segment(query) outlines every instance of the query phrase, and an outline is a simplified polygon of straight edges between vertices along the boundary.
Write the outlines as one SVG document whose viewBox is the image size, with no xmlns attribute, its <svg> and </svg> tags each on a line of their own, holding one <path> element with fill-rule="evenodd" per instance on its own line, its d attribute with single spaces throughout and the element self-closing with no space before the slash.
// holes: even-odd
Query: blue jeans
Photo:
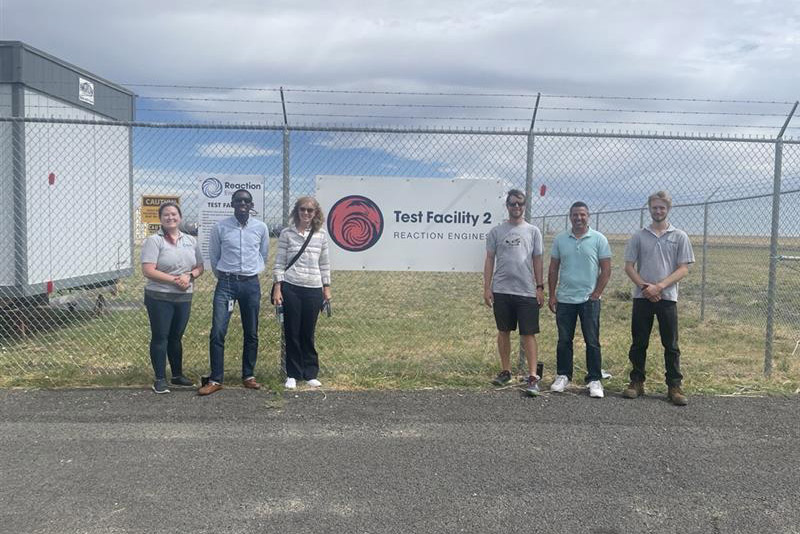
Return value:
<svg viewBox="0 0 800 534">
<path fill-rule="evenodd" d="M 151 360 L 156 380 L 162 380 L 166 378 L 166 361 L 169 360 L 172 377 L 182 376 L 182 337 L 188 323 L 191 307 L 191 301 L 177 302 L 153 298 L 146 294 L 144 301 L 147 310 L 151 328 L 151 339 L 149 347 Z"/>
<path fill-rule="evenodd" d="M 258 322 L 261 294 L 260 286 L 257 276 L 247 280 L 238 280 L 234 278 L 220 278 L 217 283 L 213 299 L 212 325 L 210 335 L 210 357 L 211 373 L 209 379 L 222 384 L 224 372 L 224 346 L 230 318 L 232 313 L 228 307 L 228 301 L 237 301 L 239 306 L 244 336 L 242 354 L 242 378 L 254 377 L 254 370 L 257 358 L 258 344 Z"/>
<path fill-rule="evenodd" d="M 589 382 L 601 379 L 601 349 L 599 339 L 599 322 L 601 306 L 600 300 L 590 300 L 580 304 L 571 304 L 558 302 L 556 312 L 556 320 L 558 332 L 557 355 L 557 374 L 566 376 L 572 381 L 573 367 L 573 342 L 577 319 L 580 318 L 581 328 L 586 346 L 586 362 L 587 374 L 584 381 Z"/>
</svg>

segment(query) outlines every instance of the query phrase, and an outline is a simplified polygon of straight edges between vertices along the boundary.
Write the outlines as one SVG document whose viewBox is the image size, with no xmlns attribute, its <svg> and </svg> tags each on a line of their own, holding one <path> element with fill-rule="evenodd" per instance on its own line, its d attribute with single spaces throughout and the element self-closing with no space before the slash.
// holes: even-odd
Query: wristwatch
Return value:
<svg viewBox="0 0 800 534">
<path fill-rule="evenodd" d="M 544 284 L 537 284 L 536 288 L 538 289 L 542 289 L 543 291 L 544 287 Z"/>
</svg>

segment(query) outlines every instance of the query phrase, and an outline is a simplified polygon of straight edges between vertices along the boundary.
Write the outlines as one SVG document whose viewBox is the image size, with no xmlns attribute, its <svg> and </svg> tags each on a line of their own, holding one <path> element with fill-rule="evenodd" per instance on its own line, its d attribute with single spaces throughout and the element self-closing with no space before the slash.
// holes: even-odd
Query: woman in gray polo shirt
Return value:
<svg viewBox="0 0 800 534">
<path fill-rule="evenodd" d="M 189 319 L 194 281 L 204 272 L 203 262 L 199 247 L 195 238 L 179 231 L 182 214 L 179 206 L 173 202 L 166 202 L 159 207 L 160 231 L 146 239 L 142 246 L 141 259 L 143 275 L 147 278 L 144 300 L 151 326 L 150 356 L 155 375 L 153 390 L 157 393 L 169 393 L 166 378 L 166 362 L 168 358 L 172 375 L 171 382 L 173 386 L 193 387 L 193 382 L 182 375 L 182 337 Z"/>
</svg>

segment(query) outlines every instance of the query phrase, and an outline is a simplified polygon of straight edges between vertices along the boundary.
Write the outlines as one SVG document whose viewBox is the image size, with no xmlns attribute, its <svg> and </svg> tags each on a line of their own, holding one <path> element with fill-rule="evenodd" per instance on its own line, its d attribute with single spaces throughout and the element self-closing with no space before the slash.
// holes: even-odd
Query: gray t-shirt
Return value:
<svg viewBox="0 0 800 534">
<path fill-rule="evenodd" d="M 182 233 L 174 245 L 166 240 L 161 231 L 156 234 L 148 237 L 143 243 L 141 253 L 141 263 L 155 263 L 157 270 L 174 276 L 185 274 L 197 266 L 203 263 L 201 252 L 196 240 L 193 236 Z M 193 284 L 185 291 L 172 284 L 148 279 L 145 290 L 153 292 L 187 294 L 193 292 Z"/>
<path fill-rule="evenodd" d="M 635 262 L 638 274 L 648 283 L 656 283 L 665 278 L 675 271 L 680 264 L 690 264 L 695 262 L 693 250 L 687 234 L 683 231 L 675 228 L 671 224 L 661 236 L 657 236 L 649 227 L 643 228 L 631 237 L 627 244 L 624 255 L 625 262 Z M 661 300 L 678 301 L 678 284 L 674 284 L 664 289 L 661 294 Z M 641 287 L 635 287 L 634 298 L 643 298 Z"/>
<path fill-rule="evenodd" d="M 528 296 L 536 296 L 533 268 L 533 256 L 542 256 L 543 250 L 542 235 L 537 227 L 526 222 L 517 225 L 513 225 L 507 221 L 491 229 L 488 235 L 486 247 L 487 251 L 495 255 L 495 270 L 492 281 L 492 292 L 498 293 Z"/>
</svg>

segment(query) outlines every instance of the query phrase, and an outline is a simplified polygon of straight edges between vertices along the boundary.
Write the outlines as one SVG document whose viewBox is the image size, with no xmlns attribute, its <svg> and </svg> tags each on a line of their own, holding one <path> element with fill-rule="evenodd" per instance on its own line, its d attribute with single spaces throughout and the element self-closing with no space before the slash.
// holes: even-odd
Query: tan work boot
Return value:
<svg viewBox="0 0 800 534">
<path fill-rule="evenodd" d="M 632 399 L 636 398 L 645 394 L 644 389 L 644 383 L 642 382 L 631 381 L 627 388 L 623 391 L 622 396 L 626 398 Z"/>
<path fill-rule="evenodd" d="M 685 406 L 688 404 L 688 400 L 682 391 L 680 386 L 668 386 L 668 398 L 674 405 L 679 406 Z"/>
</svg>

